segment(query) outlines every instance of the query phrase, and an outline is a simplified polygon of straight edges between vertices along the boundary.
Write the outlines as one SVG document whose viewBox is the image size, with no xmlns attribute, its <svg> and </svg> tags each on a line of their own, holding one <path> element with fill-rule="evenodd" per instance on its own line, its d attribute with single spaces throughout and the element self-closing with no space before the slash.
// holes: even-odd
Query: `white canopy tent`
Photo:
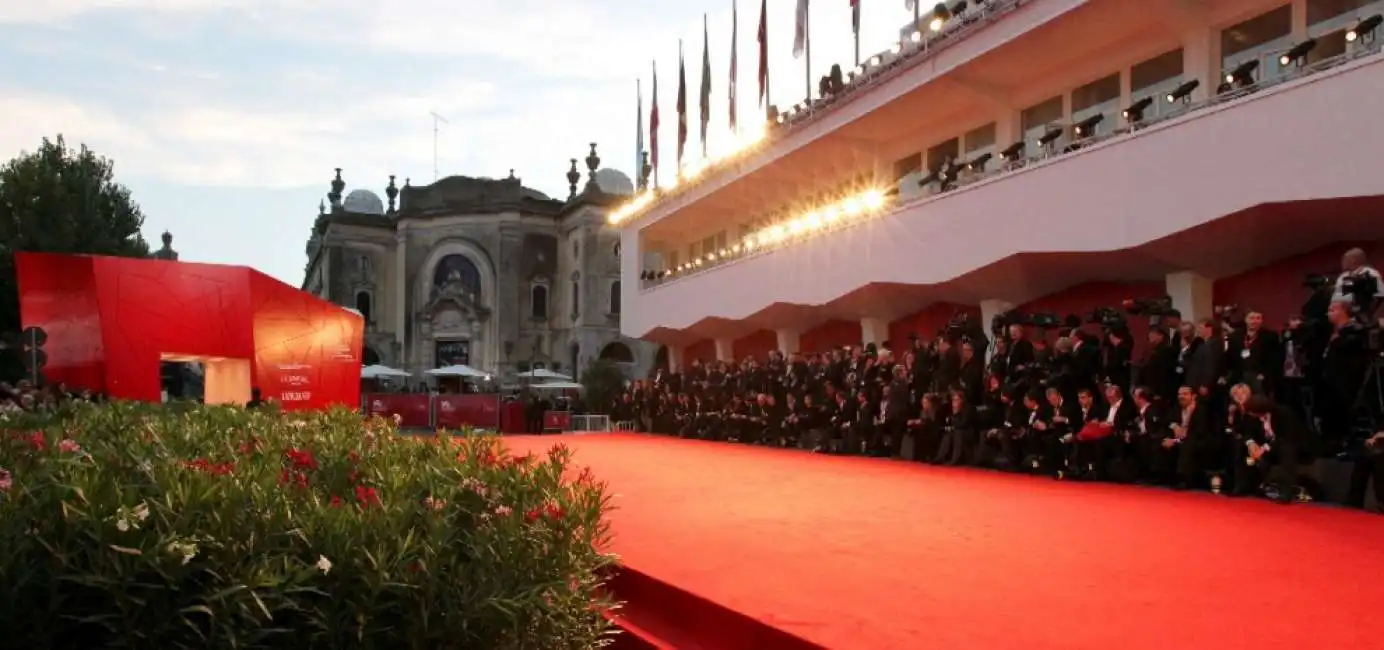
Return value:
<svg viewBox="0 0 1384 650">
<path fill-rule="evenodd" d="M 361 371 L 361 378 L 366 379 L 399 378 L 406 378 L 412 376 L 408 372 L 377 364 L 363 367 Z"/>
<path fill-rule="evenodd" d="M 583 388 L 581 384 L 569 381 L 553 381 L 540 384 L 531 385 L 533 389 L 551 390 L 575 390 Z"/>
<path fill-rule="evenodd" d="M 573 377 L 565 375 L 546 369 L 536 369 L 517 374 L 517 377 L 524 379 L 536 379 L 565 381 L 569 382 L 573 380 Z"/>
<path fill-rule="evenodd" d="M 490 374 L 463 364 L 449 366 L 428 370 L 425 374 L 436 377 L 457 377 L 489 380 Z"/>
</svg>

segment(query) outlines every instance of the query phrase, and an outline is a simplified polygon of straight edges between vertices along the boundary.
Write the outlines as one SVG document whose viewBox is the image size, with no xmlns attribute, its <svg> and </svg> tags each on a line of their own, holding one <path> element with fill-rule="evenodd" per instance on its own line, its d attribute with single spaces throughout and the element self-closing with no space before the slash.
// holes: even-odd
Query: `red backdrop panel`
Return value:
<svg viewBox="0 0 1384 650">
<path fill-rule="evenodd" d="M 359 316 L 244 267 L 140 259 L 22 253 L 17 256 L 23 323 L 43 327 L 49 332 L 50 379 L 105 392 L 114 398 L 153 401 L 161 400 L 160 362 L 164 354 L 247 359 L 264 397 L 283 402 L 284 409 L 324 408 L 338 403 L 353 408 L 359 404 L 359 372 L 363 325 Z"/>
<path fill-rule="evenodd" d="M 251 269 L 248 273 L 250 296 L 254 351 L 254 376 L 264 398 L 279 401 L 285 410 L 322 409 L 337 405 L 353 408 L 360 403 L 360 377 L 363 322 L 360 316 L 287 285 Z"/>
<path fill-rule="evenodd" d="M 253 348 L 249 322 L 248 270 L 241 267 L 109 257 L 91 257 L 100 304 L 99 314 L 106 352 L 107 392 L 115 398 L 158 402 L 162 398 L 159 365 L 164 354 L 251 359 Z"/>
<path fill-rule="evenodd" d="M 407 394 L 373 393 L 366 395 L 366 413 L 386 417 L 400 416 L 399 426 L 406 428 L 431 428 L 431 397 L 426 394 Z"/>
<path fill-rule="evenodd" d="M 468 395 L 439 395 L 436 399 L 436 426 L 451 429 L 458 429 L 464 426 L 492 428 L 499 428 L 499 395 L 470 394 Z"/>
<path fill-rule="evenodd" d="M 50 337 L 43 347 L 48 359 L 44 372 L 48 380 L 100 392 L 104 390 L 104 356 L 97 297 L 91 258 L 73 257 L 39 254 L 20 254 L 16 258 L 18 280 L 21 288 L 20 301 L 23 327 L 43 327 Z"/>
</svg>

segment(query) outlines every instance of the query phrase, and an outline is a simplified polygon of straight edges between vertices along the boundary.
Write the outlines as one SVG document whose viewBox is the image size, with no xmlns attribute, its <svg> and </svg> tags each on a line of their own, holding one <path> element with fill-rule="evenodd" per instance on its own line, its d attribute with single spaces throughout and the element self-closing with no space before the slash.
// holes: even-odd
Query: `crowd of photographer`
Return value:
<svg viewBox="0 0 1384 650">
<path fill-rule="evenodd" d="M 1281 330 L 1270 329 L 1259 312 L 1218 306 L 1217 318 L 1185 323 L 1168 299 L 1128 302 L 1119 309 L 1103 307 L 1084 317 L 1010 313 L 994 317 L 988 330 L 960 315 L 931 340 L 912 336 L 905 347 L 865 346 L 728 363 L 695 361 L 679 372 L 660 371 L 651 379 L 634 383 L 613 407 L 612 417 L 639 430 L 692 438 L 808 449 L 819 453 L 857 454 L 1043 474 L 1063 479 L 1151 484 L 1237 495 L 1267 495 L 1283 503 L 1312 498 L 1304 468 L 1317 457 L 1338 455 L 1354 463 L 1349 501 L 1362 507 L 1371 476 L 1378 501 L 1384 504 L 1384 435 L 1378 380 L 1379 331 L 1371 316 L 1380 290 L 1377 274 L 1355 249 L 1344 257 L 1345 272 L 1336 280 L 1312 278 L 1313 298 Z M 1137 360 L 1127 318 L 1149 318 L 1148 343 Z"/>
</svg>

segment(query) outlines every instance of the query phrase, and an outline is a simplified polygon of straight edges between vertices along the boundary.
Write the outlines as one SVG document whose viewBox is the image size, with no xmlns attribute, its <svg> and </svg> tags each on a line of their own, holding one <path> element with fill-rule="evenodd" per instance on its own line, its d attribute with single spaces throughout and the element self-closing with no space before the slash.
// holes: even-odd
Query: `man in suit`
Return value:
<svg viewBox="0 0 1384 650">
<path fill-rule="evenodd" d="M 1203 472 L 1219 469 L 1222 464 L 1219 459 L 1223 458 L 1224 440 L 1216 428 L 1214 419 L 1210 410 L 1191 388 L 1184 386 L 1178 390 L 1176 399 L 1178 408 L 1170 429 L 1171 435 L 1160 442 L 1165 461 L 1171 461 L 1167 468 L 1176 470 L 1176 488 L 1185 489 L 1199 485 Z M 1219 476 L 1213 478 L 1212 489 L 1219 491 Z"/>
<path fill-rule="evenodd" d="M 1257 393 L 1274 395 L 1283 371 L 1283 348 L 1277 333 L 1263 326 L 1264 317 L 1261 312 L 1249 311 L 1245 317 L 1245 329 L 1232 335 L 1227 350 L 1226 363 L 1229 374 L 1229 383 L 1246 383 Z"/>
<path fill-rule="evenodd" d="M 1150 388 L 1141 386 L 1133 390 L 1133 401 L 1137 414 L 1131 426 L 1123 435 L 1123 444 L 1119 446 L 1120 468 L 1125 482 L 1162 482 L 1172 468 L 1161 465 L 1159 452 L 1162 441 L 1170 435 L 1167 419 L 1163 408 Z"/>
<path fill-rule="evenodd" d="M 1262 424 L 1259 434 L 1245 443 L 1244 463 L 1237 478 L 1237 485 L 1242 488 L 1250 488 L 1255 483 L 1276 483 L 1276 501 L 1285 504 L 1295 502 L 1298 494 L 1298 469 L 1306 441 L 1306 431 L 1304 425 L 1290 409 L 1278 404 L 1265 395 L 1254 395 L 1247 403 L 1245 409 L 1250 416 L 1259 419 Z"/>
<path fill-rule="evenodd" d="M 1180 383 L 1177 373 L 1178 352 L 1168 340 L 1167 330 L 1159 328 L 1150 328 L 1148 332 L 1148 347 L 1138 373 L 1139 385 L 1151 387 L 1158 398 L 1169 399 L 1174 396 Z"/>
<path fill-rule="evenodd" d="M 1196 324 L 1197 338 L 1201 341 L 1191 353 L 1186 366 L 1185 383 L 1196 391 L 1199 396 L 1205 399 L 1212 398 L 1223 381 L 1224 371 L 1224 355 L 1225 347 L 1224 340 L 1215 321 L 1208 319 L 1203 319 Z"/>
</svg>

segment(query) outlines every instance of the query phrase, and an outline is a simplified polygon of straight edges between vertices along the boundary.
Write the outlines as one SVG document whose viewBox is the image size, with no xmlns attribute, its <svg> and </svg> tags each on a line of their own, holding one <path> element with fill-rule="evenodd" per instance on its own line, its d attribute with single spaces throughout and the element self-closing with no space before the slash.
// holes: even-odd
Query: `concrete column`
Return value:
<svg viewBox="0 0 1384 650">
<path fill-rule="evenodd" d="M 996 151 L 1002 151 L 1022 138 L 1021 112 L 1013 110 L 1002 110 L 995 115 L 996 133 Z"/>
<path fill-rule="evenodd" d="M 685 367 L 684 356 L 685 358 L 685 350 L 684 346 L 671 345 L 667 346 L 668 353 L 669 371 L 676 372 L 683 370 Z"/>
<path fill-rule="evenodd" d="M 1188 80 L 1196 79 L 1201 83 L 1192 96 L 1192 101 L 1199 101 L 1213 96 L 1222 76 L 1219 36 L 1219 30 L 1208 27 L 1199 26 L 1188 31 L 1183 35 L 1184 78 Z"/>
<path fill-rule="evenodd" d="M 889 336 L 889 321 L 881 318 L 862 318 L 860 323 L 862 338 L 862 344 L 867 345 L 874 344 L 876 348 L 883 347 L 888 342 Z"/>
<path fill-rule="evenodd" d="M 717 361 L 730 362 L 734 361 L 733 344 L 733 339 L 718 338 L 714 340 L 715 345 L 716 357 Z"/>
<path fill-rule="evenodd" d="M 800 351 L 800 332 L 796 330 L 786 329 L 776 330 L 777 340 L 777 349 L 785 355 L 790 355 L 795 354 Z"/>
<path fill-rule="evenodd" d="M 1166 276 L 1166 290 L 1172 301 L 1173 307 L 1181 312 L 1184 321 L 1191 322 L 1214 316 L 1213 280 L 1192 272 L 1178 272 Z"/>
<path fill-rule="evenodd" d="M 980 304 L 981 317 L 980 324 L 989 333 L 990 324 L 995 316 L 1011 310 L 1016 306 L 1012 303 L 996 299 L 982 300 Z M 985 352 L 988 363 L 990 354 L 993 348 L 993 344 Z"/>
<path fill-rule="evenodd" d="M 1122 111 L 1134 102 L 1132 86 L 1132 76 L 1130 68 L 1126 68 L 1120 71 L 1120 92 L 1119 115 L 1120 125 L 1124 126 L 1128 126 L 1128 122 L 1123 118 Z M 1159 98 L 1155 97 L 1154 102 L 1159 101 Z"/>
<path fill-rule="evenodd" d="M 1292 40 L 1294 44 L 1299 43 L 1306 39 L 1308 35 L 1307 8 L 1308 0 L 1293 0 L 1291 4 L 1292 17 L 1291 18 L 1291 30 Z"/>
</svg>

